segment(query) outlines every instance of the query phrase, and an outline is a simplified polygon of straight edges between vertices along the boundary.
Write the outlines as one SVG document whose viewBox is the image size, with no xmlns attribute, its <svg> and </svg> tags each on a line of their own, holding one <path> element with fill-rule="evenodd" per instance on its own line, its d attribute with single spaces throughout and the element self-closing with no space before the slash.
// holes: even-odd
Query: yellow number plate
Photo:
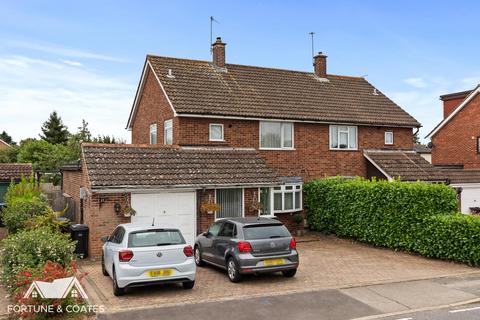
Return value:
<svg viewBox="0 0 480 320">
<path fill-rule="evenodd" d="M 160 277 L 169 276 L 173 274 L 173 269 L 161 269 L 159 270 L 152 270 L 148 272 L 148 276 L 151 277 Z"/>
<path fill-rule="evenodd" d="M 267 266 L 272 266 L 285 264 L 285 260 L 283 259 L 271 259 L 267 260 L 264 260 L 264 265 Z"/>
</svg>

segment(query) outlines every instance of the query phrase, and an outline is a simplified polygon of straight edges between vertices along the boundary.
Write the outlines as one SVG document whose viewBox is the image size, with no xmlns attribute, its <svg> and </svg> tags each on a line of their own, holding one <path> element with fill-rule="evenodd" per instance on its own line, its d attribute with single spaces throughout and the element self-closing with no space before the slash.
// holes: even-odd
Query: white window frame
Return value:
<svg viewBox="0 0 480 320">
<path fill-rule="evenodd" d="M 225 141 L 224 138 L 224 125 L 219 123 L 210 123 L 209 126 L 209 141 L 214 141 L 221 142 Z M 213 139 L 212 136 L 212 126 L 221 126 L 221 139 Z"/>
<path fill-rule="evenodd" d="M 169 119 L 164 121 L 164 130 L 163 135 L 164 145 L 172 145 L 173 143 L 173 119 Z M 170 130 L 171 132 L 171 142 L 169 143 L 167 143 L 167 130 Z"/>
<path fill-rule="evenodd" d="M 358 126 L 344 125 L 330 125 L 329 128 L 329 148 L 330 150 L 341 151 L 353 151 L 358 150 Z M 340 148 L 340 133 L 347 133 L 348 135 L 347 148 Z M 355 140 L 355 148 L 350 148 L 350 135 L 349 128 L 355 128 L 356 135 Z M 336 148 L 332 147 L 332 132 L 331 128 L 334 128 L 332 127 L 337 127 L 337 137 L 338 145 Z M 342 131 L 338 129 L 340 127 L 346 127 L 347 129 L 346 131 Z"/>
<path fill-rule="evenodd" d="M 273 209 L 273 188 L 269 187 L 264 187 L 268 189 L 269 189 L 269 198 L 268 200 L 270 208 L 270 213 L 268 214 L 261 214 L 261 211 L 263 210 L 257 210 L 257 215 L 260 217 L 275 217 L 275 213 Z M 259 187 L 258 190 L 258 202 L 262 201 L 261 200 L 260 195 L 262 187 Z"/>
<path fill-rule="evenodd" d="M 257 211 L 258 216 L 263 217 L 272 217 L 276 215 L 274 214 L 281 213 L 286 213 L 299 212 L 303 210 L 303 184 L 288 184 L 284 185 L 276 186 L 276 187 L 281 189 L 276 191 L 274 186 L 270 188 L 270 200 L 269 198 L 270 206 L 270 215 L 261 215 L 260 210 Z M 285 209 L 285 193 L 293 193 L 293 209 Z M 282 210 L 275 210 L 274 205 L 274 200 L 275 194 L 281 194 L 282 204 Z M 299 208 L 295 208 L 296 192 L 299 192 Z M 285 188 L 291 186 L 293 190 L 288 190 Z M 260 196 L 260 189 L 259 187 L 258 192 Z"/>
<path fill-rule="evenodd" d="M 293 122 L 289 122 L 269 121 L 260 121 L 259 130 L 259 149 L 262 150 L 294 150 L 295 145 L 294 142 L 294 124 Z M 272 148 L 262 147 L 262 128 L 264 123 L 280 123 L 281 125 L 280 130 L 280 134 L 281 144 L 280 148 Z M 283 128 L 284 124 L 288 124 L 286 123 L 291 124 L 292 130 L 291 134 L 292 136 L 292 146 L 290 147 L 284 147 L 284 134 L 283 136 L 284 131 Z"/>
<path fill-rule="evenodd" d="M 394 145 L 394 132 L 392 131 L 386 131 L 384 135 L 384 144 L 387 145 Z M 391 142 L 387 142 L 387 136 L 390 135 L 391 135 Z"/>
<path fill-rule="evenodd" d="M 151 123 L 149 129 L 149 138 L 150 144 L 157 144 L 157 138 L 158 140 L 157 131 L 157 123 Z M 155 141 L 152 140 L 152 136 L 154 133 Z"/>
</svg>

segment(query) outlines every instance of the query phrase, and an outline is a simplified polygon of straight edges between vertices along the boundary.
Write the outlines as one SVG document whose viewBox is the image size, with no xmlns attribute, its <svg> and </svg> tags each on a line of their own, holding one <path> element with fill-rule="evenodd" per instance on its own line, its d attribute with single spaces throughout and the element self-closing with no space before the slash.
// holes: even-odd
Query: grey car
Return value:
<svg viewBox="0 0 480 320">
<path fill-rule="evenodd" d="M 274 219 L 250 217 L 252 218 L 233 218 L 217 220 L 207 231 L 197 237 L 194 248 L 194 254 L 196 265 L 201 266 L 207 263 L 227 270 L 228 277 L 233 282 L 240 282 L 243 274 L 251 274 L 267 272 L 282 272 L 285 277 L 293 277 L 296 273 L 299 263 L 299 257 L 296 247 L 295 239 L 291 235 L 287 228 L 279 221 Z"/>
</svg>

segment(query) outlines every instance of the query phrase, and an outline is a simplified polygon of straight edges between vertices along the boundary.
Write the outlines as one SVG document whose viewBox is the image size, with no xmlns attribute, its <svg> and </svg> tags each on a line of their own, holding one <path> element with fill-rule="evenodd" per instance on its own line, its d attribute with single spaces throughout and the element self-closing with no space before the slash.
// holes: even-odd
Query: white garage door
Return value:
<svg viewBox="0 0 480 320">
<path fill-rule="evenodd" d="M 467 185 L 462 185 L 461 202 L 461 209 L 463 213 L 470 213 L 470 208 L 473 207 L 480 207 L 480 187 L 476 186 L 471 186 Z"/>
<path fill-rule="evenodd" d="M 136 215 L 131 218 L 133 223 L 144 223 L 151 224 L 155 217 L 155 225 L 161 227 L 172 227 L 179 228 L 188 244 L 193 245 L 196 234 L 196 202 L 195 191 L 190 192 L 177 192 L 179 193 L 170 192 L 150 194 L 132 194 L 131 202 L 132 208 L 136 209 Z"/>
</svg>

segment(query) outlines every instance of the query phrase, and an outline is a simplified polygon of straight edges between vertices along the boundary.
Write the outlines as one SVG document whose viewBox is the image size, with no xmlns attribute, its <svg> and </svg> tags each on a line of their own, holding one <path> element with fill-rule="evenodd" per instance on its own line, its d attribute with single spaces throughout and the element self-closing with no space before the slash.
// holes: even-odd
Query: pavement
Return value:
<svg viewBox="0 0 480 320">
<path fill-rule="evenodd" d="M 300 319 L 305 320 L 345 320 L 349 319 L 366 320 L 380 319 L 385 320 L 440 320 L 444 319 L 453 320 L 480 320 L 480 295 L 478 295 L 480 274 L 476 275 L 459 276 L 416 281 L 409 281 L 387 284 L 338 289 L 314 290 L 307 292 L 271 295 L 240 299 L 233 299 L 214 302 L 199 302 L 186 305 L 166 306 L 152 306 L 141 309 L 134 309 L 116 312 L 109 312 L 97 315 L 97 319 L 106 320 L 112 319 L 119 320 L 130 320 L 133 316 L 136 320 L 151 319 L 161 314 L 162 318 L 178 320 L 189 319 L 211 319 L 212 314 L 221 315 L 221 318 L 244 320 L 263 318 L 282 320 Z"/>
</svg>

